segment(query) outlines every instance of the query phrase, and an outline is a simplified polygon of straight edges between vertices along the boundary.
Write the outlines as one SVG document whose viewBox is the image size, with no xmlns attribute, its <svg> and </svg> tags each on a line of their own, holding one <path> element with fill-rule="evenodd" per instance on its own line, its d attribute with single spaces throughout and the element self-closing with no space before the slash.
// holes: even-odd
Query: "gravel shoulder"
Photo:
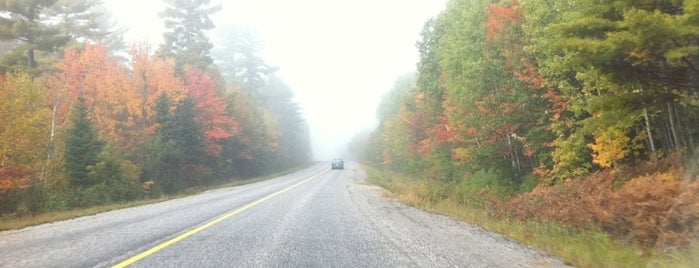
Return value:
<svg viewBox="0 0 699 268">
<path fill-rule="evenodd" d="M 351 178 L 352 182 L 347 188 L 351 194 L 353 202 L 366 217 L 386 239 L 390 241 L 400 250 L 410 257 L 415 267 L 569 267 L 560 260 L 555 258 L 540 250 L 529 247 L 517 241 L 496 233 L 488 231 L 478 226 L 455 220 L 445 216 L 429 213 L 389 199 L 382 196 L 384 190 L 379 186 L 370 185 L 365 182 L 366 174 L 360 168 L 356 168 Z"/>
</svg>

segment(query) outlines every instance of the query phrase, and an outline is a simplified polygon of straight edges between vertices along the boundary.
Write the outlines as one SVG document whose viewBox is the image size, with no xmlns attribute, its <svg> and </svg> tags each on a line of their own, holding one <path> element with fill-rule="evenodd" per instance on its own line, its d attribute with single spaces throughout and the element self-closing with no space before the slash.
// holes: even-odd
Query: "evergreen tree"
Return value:
<svg viewBox="0 0 699 268">
<path fill-rule="evenodd" d="M 99 19 L 101 15 L 96 8 L 101 5 L 101 1 L 97 0 L 59 0 L 47 10 L 48 15 L 58 21 L 57 25 L 62 33 L 70 36 L 72 40 L 83 41 L 94 41 L 99 40 L 106 36 L 106 33 L 100 31 Z"/>
<path fill-rule="evenodd" d="M 216 64 L 224 80 L 230 85 L 234 85 L 246 91 L 255 97 L 258 97 L 258 93 L 265 85 L 269 83 L 271 77 L 277 69 L 265 63 L 261 56 L 258 55 L 261 45 L 261 41 L 253 32 L 227 29 L 218 39 L 222 39 L 222 46 L 213 51 L 216 60 Z"/>
<path fill-rule="evenodd" d="M 80 44 L 84 42 L 97 43 L 102 43 L 108 47 L 111 53 L 117 52 L 125 50 L 126 46 L 123 39 L 123 34 L 127 29 L 118 26 L 109 9 L 105 6 L 101 0 L 59 0 L 47 10 L 47 14 L 56 25 L 62 33 L 70 37 L 71 42 L 76 42 Z"/>
<path fill-rule="evenodd" d="M 73 111 L 72 126 L 68 129 L 65 140 L 65 168 L 72 186 L 91 186 L 97 182 L 90 180 L 88 167 L 96 164 L 98 156 L 103 145 L 98 137 L 98 133 L 90 119 L 89 120 L 88 109 L 81 97 Z"/>
<path fill-rule="evenodd" d="M 210 0 L 165 0 L 167 7 L 160 15 L 164 20 L 165 26 L 168 30 L 164 35 L 164 44 L 161 45 L 159 53 L 161 56 L 174 58 L 176 63 L 176 68 L 181 71 L 185 65 L 188 65 L 201 70 L 205 70 L 212 65 L 213 61 L 209 54 L 213 46 L 205 32 L 215 27 L 209 16 L 220 9 L 220 6 L 210 4 Z"/>
<path fill-rule="evenodd" d="M 170 100 L 166 94 L 162 94 L 156 102 L 156 120 L 160 126 L 152 139 L 142 146 L 143 159 L 139 162 L 144 163 L 143 173 L 145 180 L 154 180 L 157 186 L 167 193 L 173 193 L 193 185 L 199 184 L 206 178 L 206 174 L 200 172 L 203 168 L 206 156 L 202 139 L 202 126 L 195 120 L 198 112 L 193 101 L 188 98 L 177 105 L 174 112 L 170 111 L 172 107 Z"/>
<path fill-rule="evenodd" d="M 138 181 L 139 170 L 138 166 L 131 162 L 124 160 L 112 143 L 106 144 L 98 155 L 94 165 L 88 166 L 88 176 L 94 182 L 101 185 L 105 191 L 102 193 L 104 200 L 113 202 L 131 200 L 138 198 L 142 192 L 141 186 L 137 183 Z"/>
<path fill-rule="evenodd" d="M 4 13 L 8 16 L 0 16 L 0 40 L 12 40 L 22 42 L 12 53 L 8 54 L 3 57 L 3 67 L 6 68 L 12 66 L 23 66 L 33 69 L 37 67 L 37 63 L 35 53 L 36 50 L 50 52 L 63 45 L 69 40 L 69 36 L 63 35 L 57 26 L 46 21 L 42 20 L 42 15 L 45 10 L 54 4 L 57 0 L 30 0 L 26 1 L 12 0 L 0 0 L 0 13 Z"/>
</svg>

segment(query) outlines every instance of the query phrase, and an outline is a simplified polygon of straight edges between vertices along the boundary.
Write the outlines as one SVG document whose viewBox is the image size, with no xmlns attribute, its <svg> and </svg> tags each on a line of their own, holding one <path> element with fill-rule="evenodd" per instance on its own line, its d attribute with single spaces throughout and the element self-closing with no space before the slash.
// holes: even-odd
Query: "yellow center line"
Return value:
<svg viewBox="0 0 699 268">
<path fill-rule="evenodd" d="M 120 268 L 128 266 L 144 258 L 157 252 L 182 240 L 206 229 L 224 220 L 250 208 L 260 204 L 296 187 L 317 177 L 328 171 L 327 169 L 315 175 L 294 184 L 288 187 L 266 196 L 262 198 L 221 216 L 207 223 L 160 244 L 150 249 L 112 266 L 112 268 Z"/>
</svg>

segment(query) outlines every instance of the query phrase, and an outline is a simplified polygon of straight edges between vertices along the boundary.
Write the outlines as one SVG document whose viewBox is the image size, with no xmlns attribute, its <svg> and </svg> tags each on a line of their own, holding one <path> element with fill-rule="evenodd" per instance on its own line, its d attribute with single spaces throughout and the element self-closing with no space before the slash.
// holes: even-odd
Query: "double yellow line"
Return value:
<svg viewBox="0 0 699 268">
<path fill-rule="evenodd" d="M 260 204 L 273 198 L 298 186 L 318 177 L 328 171 L 328 169 L 326 169 L 321 172 L 308 178 L 294 184 L 290 186 L 259 199 L 235 210 L 220 216 L 217 218 L 208 222 L 207 223 L 189 231 L 169 240 L 154 247 L 117 264 L 111 267 L 114 268 L 119 268 L 126 267 L 157 252 L 182 240 L 217 224 L 224 220 L 250 208 Z"/>
</svg>

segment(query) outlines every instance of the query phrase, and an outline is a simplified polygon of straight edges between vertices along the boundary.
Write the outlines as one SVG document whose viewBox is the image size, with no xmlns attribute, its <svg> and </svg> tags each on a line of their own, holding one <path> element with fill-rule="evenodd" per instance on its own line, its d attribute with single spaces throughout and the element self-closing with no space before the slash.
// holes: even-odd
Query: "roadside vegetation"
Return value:
<svg viewBox="0 0 699 268">
<path fill-rule="evenodd" d="M 633 1 L 451 0 L 443 12 L 426 23 L 418 47 L 420 58 L 417 72 L 398 79 L 393 89 L 386 94 L 377 114 L 379 126 L 366 140 L 356 139 L 352 146 L 366 148 L 360 155 L 373 168 L 369 180 L 389 190 L 394 198 L 415 206 L 476 223 L 544 249 L 574 265 L 584 267 L 690 267 L 698 264 L 699 218 L 699 124 L 699 1 Z"/>
<path fill-rule="evenodd" d="M 213 27 L 209 16 L 220 8 L 207 0 L 187 1 L 168 0 L 162 18 L 167 27 L 163 35 L 165 42 L 155 51 L 150 44 L 123 44 L 122 29 L 117 27 L 100 1 L 89 0 L 15 1 L 0 0 L 0 52 L 0 118 L 4 119 L 0 127 L 0 219 L 2 223 L 33 222 L 37 219 L 62 219 L 185 194 L 214 186 L 287 170 L 308 163 L 310 155 L 308 127 L 301 115 L 291 90 L 256 53 L 260 45 L 252 34 L 235 30 L 229 25 L 213 34 L 221 40 L 216 48 L 205 36 Z"/>
<path fill-rule="evenodd" d="M 563 189 L 571 186 L 553 187 L 540 187 L 549 191 L 559 191 L 554 195 L 544 195 L 530 202 L 541 202 L 531 206 L 522 205 L 522 201 L 527 195 L 507 195 L 503 198 L 496 197 L 498 191 L 490 187 L 484 188 L 475 187 L 466 182 L 445 182 L 428 179 L 410 174 L 378 169 L 372 166 L 366 166 L 368 173 L 368 182 L 383 187 L 388 197 L 421 209 L 478 225 L 490 230 L 516 239 L 526 244 L 546 251 L 562 259 L 565 263 L 579 267 L 694 267 L 699 261 L 699 245 L 695 238 L 687 239 L 687 233 L 679 234 L 668 228 L 667 223 L 679 220 L 670 216 L 665 216 L 666 212 L 653 208 L 646 210 L 634 210 L 639 204 L 632 200 L 624 201 L 614 205 L 629 207 L 624 211 L 615 211 L 618 219 L 624 218 L 631 214 L 649 218 L 635 219 L 640 222 L 624 228 L 617 227 L 621 232 L 610 231 L 604 224 L 593 222 L 590 212 L 604 213 L 604 208 L 599 203 L 594 206 L 572 205 L 564 202 L 576 202 L 582 198 Z M 627 234 L 630 232 L 646 234 L 650 231 L 659 231 L 664 240 L 681 238 L 684 244 L 680 247 L 667 248 L 644 245 Z M 562 210 L 577 214 L 564 221 L 559 221 L 560 214 L 551 211 L 549 215 L 536 213 L 544 209 L 549 211 Z M 639 205 L 652 207 L 664 201 L 654 202 L 650 201 Z M 489 180 L 493 177 L 475 176 L 473 180 Z M 643 224 L 644 222 L 662 220 L 657 224 Z M 577 187 L 589 184 L 586 178 Z M 588 193 L 590 199 L 598 198 L 598 195 Z M 547 202 L 563 202 L 559 205 L 551 205 Z M 681 199 L 676 206 L 680 206 Z"/>
</svg>

